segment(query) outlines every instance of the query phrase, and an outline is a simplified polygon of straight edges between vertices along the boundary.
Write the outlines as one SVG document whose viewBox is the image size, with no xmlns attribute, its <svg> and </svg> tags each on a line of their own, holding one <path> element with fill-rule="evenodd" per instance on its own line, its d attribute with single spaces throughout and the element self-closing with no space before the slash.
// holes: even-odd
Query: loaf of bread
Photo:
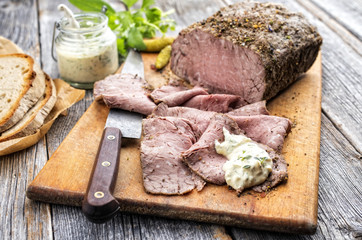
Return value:
<svg viewBox="0 0 362 240">
<path fill-rule="evenodd" d="M 3 132 L 11 127 L 21 120 L 28 110 L 35 105 L 44 93 L 45 85 L 44 77 L 40 68 L 29 55 L 22 54 L 12 54 L 8 55 L 0 55 L 0 132 Z"/>
</svg>

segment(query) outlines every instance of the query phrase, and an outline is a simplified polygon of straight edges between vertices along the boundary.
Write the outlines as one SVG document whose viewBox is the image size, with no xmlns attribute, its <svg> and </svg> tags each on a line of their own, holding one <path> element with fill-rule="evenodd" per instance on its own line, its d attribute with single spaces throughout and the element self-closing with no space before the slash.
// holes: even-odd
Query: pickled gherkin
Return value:
<svg viewBox="0 0 362 240">
<path fill-rule="evenodd" d="M 158 55 L 156 60 L 156 64 L 155 65 L 157 69 L 161 69 L 167 65 L 169 61 L 171 56 L 171 52 L 172 50 L 171 45 L 169 45 L 167 46 L 161 50 L 161 51 Z"/>
<path fill-rule="evenodd" d="M 144 42 L 146 46 L 145 52 L 159 52 L 163 49 L 168 45 L 172 44 L 175 38 L 173 37 L 161 37 L 163 38 L 148 39 L 144 39 Z"/>
</svg>

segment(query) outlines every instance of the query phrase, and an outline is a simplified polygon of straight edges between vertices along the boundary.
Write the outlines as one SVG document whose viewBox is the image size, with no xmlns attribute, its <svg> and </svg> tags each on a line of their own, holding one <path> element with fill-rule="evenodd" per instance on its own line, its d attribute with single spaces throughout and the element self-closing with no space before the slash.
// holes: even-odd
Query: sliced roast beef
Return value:
<svg viewBox="0 0 362 240">
<path fill-rule="evenodd" d="M 180 106 L 195 96 L 200 95 L 206 95 L 208 94 L 205 89 L 199 87 L 195 87 L 191 89 L 188 89 L 182 86 L 162 86 L 162 87 L 153 91 L 150 96 L 157 103 L 162 102 L 166 103 L 169 107 L 178 106 Z"/>
<path fill-rule="evenodd" d="M 269 115 L 269 113 L 266 107 L 266 101 L 260 101 L 258 102 L 246 105 L 231 111 L 227 113 L 227 115 L 232 116 L 242 116 L 261 115 Z"/>
<path fill-rule="evenodd" d="M 212 111 L 221 113 L 225 113 L 235 108 L 240 107 L 241 101 L 240 103 L 241 99 L 240 96 L 227 94 L 211 94 L 209 95 L 200 95 L 192 97 L 192 98 L 183 104 L 184 107 L 196 108 L 197 109 L 208 111 Z"/>
<path fill-rule="evenodd" d="M 194 128 L 197 139 L 201 136 L 208 126 L 210 120 L 215 113 L 216 112 L 205 111 L 192 108 L 184 107 L 168 107 L 165 103 L 161 103 L 154 109 L 153 114 L 155 116 L 162 116 L 167 117 L 167 116 L 183 118 L 189 120 Z"/>
<path fill-rule="evenodd" d="M 313 63 L 317 55 L 322 42 L 322 38 L 300 13 L 292 13 L 280 5 L 269 3 L 241 2 L 224 8 L 205 20 L 194 24 L 183 30 L 172 44 L 171 69 L 178 76 L 187 80 L 192 84 L 207 88 L 209 93 L 225 93 L 238 95 L 248 103 L 253 103 L 264 99 L 268 100 L 296 80 L 299 75 L 307 70 Z"/>
<path fill-rule="evenodd" d="M 195 143 L 196 139 L 190 122 L 184 119 L 169 117 L 157 117 L 143 120 L 143 139 L 141 143 L 141 162 L 143 174 L 143 181 L 144 187 L 147 192 L 155 194 L 176 195 L 184 194 L 191 191 L 196 188 L 200 191 L 206 183 L 203 180 L 192 172 L 182 161 L 181 152 L 187 150 Z"/>
<path fill-rule="evenodd" d="M 206 130 L 202 135 L 200 139 L 190 148 L 186 151 L 182 153 L 183 161 L 196 173 L 200 176 L 206 181 L 212 183 L 220 185 L 225 184 L 224 172 L 222 169 L 223 165 L 227 160 L 227 158 L 220 154 L 216 153 L 215 146 L 215 140 L 218 140 L 220 142 L 224 141 L 223 128 L 224 126 L 231 134 L 240 134 L 242 132 L 233 119 L 223 114 L 215 114 Z"/>
<path fill-rule="evenodd" d="M 239 128 L 245 132 L 246 136 L 257 142 L 264 144 L 278 151 L 282 149 L 285 138 L 291 129 L 291 122 L 286 118 L 274 116 L 266 115 L 240 116 L 234 116 L 226 114 L 237 122 Z M 159 104 L 153 113 L 156 116 L 168 116 L 184 118 L 191 122 L 195 130 L 195 134 L 198 140 L 208 126 L 211 118 L 217 113 L 209 111 L 205 111 L 186 107 L 173 107 L 169 108 L 166 104 Z"/>
<path fill-rule="evenodd" d="M 276 186 L 283 181 L 287 180 L 288 175 L 287 172 L 287 164 L 283 156 L 277 153 L 271 149 L 264 145 L 264 149 L 266 150 L 273 161 L 272 171 L 269 175 L 265 182 L 259 185 L 253 187 L 252 189 L 257 192 L 264 192 L 268 190 L 271 188 Z"/>
<path fill-rule="evenodd" d="M 291 129 L 291 123 L 289 119 L 281 117 L 265 115 L 256 115 L 252 116 L 229 116 L 236 121 L 239 127 L 245 132 L 246 136 L 257 142 L 268 146 L 277 151 L 281 150 L 283 146 L 285 138 Z"/>
<path fill-rule="evenodd" d="M 99 81 L 94 84 L 94 95 L 96 100 L 103 100 L 108 107 L 114 108 L 118 108 L 147 115 L 151 114 L 153 109 L 157 106 L 148 97 L 149 91 L 147 90 L 149 86 L 148 85 L 145 80 L 140 77 L 129 74 L 117 74 L 106 77 L 104 80 Z"/>
<path fill-rule="evenodd" d="M 154 101 L 156 103 L 162 102 L 162 99 L 176 93 L 187 90 L 187 87 L 180 85 L 176 86 L 168 85 L 164 85 L 166 86 L 161 86 L 161 87 L 156 89 L 151 92 L 150 96 Z"/>
<path fill-rule="evenodd" d="M 210 124 L 207 129 L 198 141 L 190 148 L 186 151 L 182 153 L 183 160 L 191 169 L 205 180 L 205 181 L 216 184 L 221 185 L 226 183 L 225 178 L 225 174 L 222 168 L 227 159 L 227 158 L 222 155 L 216 153 L 215 146 L 215 139 L 220 142 L 224 141 L 223 128 L 224 126 L 231 134 L 244 134 L 242 130 L 237 125 L 233 119 L 223 114 L 215 114 L 215 116 L 211 119 Z M 253 190 L 259 192 L 265 191 L 277 185 L 281 182 L 287 179 L 287 165 L 283 156 L 268 146 L 259 143 L 258 145 L 267 151 L 273 162 L 272 171 L 265 182 L 259 185 L 253 187 Z"/>
</svg>

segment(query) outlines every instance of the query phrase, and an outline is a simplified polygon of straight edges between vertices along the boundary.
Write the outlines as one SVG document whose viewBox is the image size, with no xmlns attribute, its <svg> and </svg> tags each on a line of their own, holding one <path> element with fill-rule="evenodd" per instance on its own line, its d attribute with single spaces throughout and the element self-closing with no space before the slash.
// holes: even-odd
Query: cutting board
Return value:
<svg viewBox="0 0 362 240">
<path fill-rule="evenodd" d="M 287 182 L 266 193 L 256 193 L 250 190 L 243 193 L 240 197 L 226 186 L 219 186 L 207 184 L 201 192 L 194 191 L 186 195 L 180 196 L 167 196 L 146 194 L 143 187 L 140 161 L 139 140 L 125 140 L 122 149 L 120 167 L 115 189 L 115 197 L 119 200 L 122 211 L 198 221 L 242 227 L 275 231 L 302 233 L 314 233 L 317 225 L 318 187 L 320 143 L 321 109 L 321 55 L 319 55 L 311 69 L 292 85 L 268 103 L 267 107 L 273 115 L 288 117 L 293 123 L 293 128 L 287 138 L 282 152 L 288 164 L 289 177 Z M 76 206 L 80 206 L 85 193 L 106 119 L 109 109 L 99 102 L 93 102 L 27 189 L 27 195 L 30 199 L 53 203 Z M 143 54 L 145 69 L 145 78 L 153 85 L 159 86 L 166 81 L 160 73 L 151 69 L 151 64 L 155 62 L 155 54 Z"/>
</svg>

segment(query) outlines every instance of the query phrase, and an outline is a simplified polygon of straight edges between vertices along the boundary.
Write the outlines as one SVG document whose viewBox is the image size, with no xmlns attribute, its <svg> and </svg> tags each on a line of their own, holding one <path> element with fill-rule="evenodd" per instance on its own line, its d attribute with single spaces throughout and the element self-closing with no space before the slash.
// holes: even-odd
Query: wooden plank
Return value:
<svg viewBox="0 0 362 240">
<path fill-rule="evenodd" d="M 32 56 L 35 60 L 39 61 L 39 41 L 37 23 L 37 13 L 36 2 L 33 0 L 25 3 L 21 2 L 20 3 L 7 0 L 5 0 L 0 2 L 0 28 L 1 30 L 0 35 L 6 38 L 11 40 L 22 48 L 24 52 Z M 29 24 L 30 20 L 32 24 Z"/>
<path fill-rule="evenodd" d="M 169 16 L 176 20 L 177 24 L 175 31 L 168 34 L 169 35 L 177 36 L 178 32 L 187 26 L 192 24 L 205 18 L 213 14 L 222 7 L 226 5 L 224 1 L 214 0 L 209 0 L 206 2 L 202 2 L 194 0 L 190 1 L 166 0 L 158 0 L 156 5 L 165 10 L 174 9 L 176 12 Z"/>
<path fill-rule="evenodd" d="M 87 239 L 92 239 L 96 240 L 101 239 L 171 239 L 179 240 L 188 239 L 223 239 L 227 240 L 232 238 L 225 232 L 224 227 L 214 225 L 198 223 L 187 221 L 174 220 L 157 217 L 123 213 L 116 216 L 109 222 L 101 225 L 87 222 L 78 207 L 58 206 L 53 209 L 54 219 L 54 225 L 53 229 L 55 238 L 64 240 L 69 239 L 73 240 L 78 239 L 82 240 Z"/>
<path fill-rule="evenodd" d="M 40 145 L 44 145 L 44 141 L 42 139 L 38 145 L 40 147 L 35 146 L 17 153 L 2 157 L 0 157 L 0 165 L 1 169 L 0 180 L 1 199 L 0 204 L 1 209 L 0 220 L 2 224 L 0 231 L 0 239 L 6 239 L 11 236 L 15 238 L 24 239 L 28 236 L 34 239 L 51 239 L 52 235 L 50 217 L 51 219 L 49 204 L 40 203 L 31 201 L 25 197 L 26 186 L 32 181 L 34 177 L 40 170 L 36 165 L 43 165 L 46 160 L 46 154 L 45 147 L 41 147 Z"/>
<path fill-rule="evenodd" d="M 325 12 L 332 18 L 334 19 L 346 29 L 354 35 L 362 42 L 362 24 L 361 26 L 362 18 L 362 0 L 349 0 L 348 3 L 346 2 L 335 0 L 310 0 L 312 2 Z"/>
<path fill-rule="evenodd" d="M 317 26 L 323 38 L 322 53 L 323 51 L 323 95 L 322 108 L 324 112 L 359 152 L 362 153 L 362 142 L 359 140 L 362 135 L 362 129 L 360 126 L 360 119 L 362 119 L 362 85 L 360 80 L 362 76 L 360 69 L 362 69 L 362 56 L 351 47 L 337 34 L 329 28 L 328 24 L 320 21 L 317 16 L 313 15 L 303 8 L 300 8 L 298 4 L 294 2 L 288 1 L 288 6 L 295 9 L 299 8 L 313 24 Z"/>
<path fill-rule="evenodd" d="M 361 183 L 362 179 L 362 161 L 361 163 L 362 156 L 348 141 L 327 117 L 324 117 L 322 122 L 323 126 L 323 131 L 321 137 L 322 142 L 321 155 L 322 155 L 321 164 L 320 185 L 325 187 L 320 189 L 320 205 L 319 212 L 320 228 L 321 234 L 331 239 L 357 239 L 362 237 L 362 221 L 361 223 L 362 209 L 360 206 L 362 201 L 362 187 Z"/>
<path fill-rule="evenodd" d="M 323 95 L 322 108 L 324 112 L 358 151 L 362 154 L 362 141 L 359 140 L 362 135 L 362 129 L 360 126 L 360 119 L 362 119 L 362 86 L 361 82 L 362 74 L 360 70 L 362 67 L 362 56 L 360 51 L 356 51 L 356 47 L 351 47 L 335 30 L 330 28 L 329 19 L 318 20 L 319 16 L 313 15 L 303 8 L 300 8 L 310 21 L 317 26 L 324 40 L 322 50 L 324 58 L 323 65 Z M 362 50 L 362 44 L 359 40 L 358 50 Z M 297 5 L 294 3 L 294 7 Z"/>
<path fill-rule="evenodd" d="M 288 137 L 283 148 L 283 153 L 289 164 L 289 180 L 287 184 L 278 187 L 278 191 L 272 192 L 262 199 L 258 194 L 246 194 L 239 198 L 225 186 L 208 185 L 202 192 L 193 192 L 184 196 L 158 196 L 145 193 L 142 182 L 142 173 L 140 164 L 139 141 L 127 141 L 122 149 L 121 164 L 116 184 L 115 196 L 120 202 L 123 211 L 210 222 L 221 224 L 243 226 L 251 228 L 296 232 L 310 233 L 315 230 L 317 218 L 317 193 L 318 189 L 320 112 L 321 92 L 321 61 L 320 56 L 306 75 L 268 104 L 271 113 L 280 116 L 286 116 L 296 123 L 296 126 Z M 102 104 L 94 102 L 52 156 L 40 173 L 31 184 L 28 189 L 28 196 L 33 199 L 71 205 L 80 205 L 85 192 L 107 115 L 109 110 Z M 161 79 L 160 74 L 148 68 L 146 63 L 154 61 L 156 54 L 144 54 L 146 81 L 152 76 Z"/>
<path fill-rule="evenodd" d="M 207 224 L 205 223 L 198 223 L 190 224 L 190 222 L 167 219 L 164 219 L 156 217 L 149 217 L 145 218 L 140 218 L 140 225 L 144 226 L 141 230 L 141 239 L 162 239 L 166 240 L 171 239 L 210 239 L 229 240 L 233 239 L 225 232 L 225 228 L 221 226 Z"/>
<path fill-rule="evenodd" d="M 349 45 L 360 55 L 362 55 L 362 44 L 360 36 L 358 34 L 352 35 L 357 32 L 355 30 L 352 34 L 351 31 L 355 29 L 349 25 L 349 28 L 345 28 L 347 27 L 337 21 L 341 19 L 335 19 L 329 16 L 328 11 L 327 13 L 321 9 L 311 1 L 306 1 L 298 0 L 299 3 L 311 13 L 323 22 L 341 38 L 345 41 L 345 43 Z M 361 28 L 357 17 L 355 26 L 356 30 Z M 361 11 L 362 9 L 357 7 L 355 12 Z M 329 3 L 325 5 L 331 6 Z M 350 15 L 351 11 L 347 14 Z M 345 6 L 347 4 L 342 4 Z M 346 18 L 349 19 L 351 18 Z"/>
<path fill-rule="evenodd" d="M 55 239 L 87 239 L 91 238 L 98 239 L 118 238 L 119 239 L 140 239 L 144 232 L 166 239 L 179 239 L 179 233 L 194 235 L 201 239 L 212 239 L 214 234 L 228 239 L 228 235 L 222 233 L 226 233 L 224 227 L 220 226 L 204 224 L 202 228 L 198 225 L 192 222 L 178 221 L 173 221 L 172 224 L 178 226 L 174 231 L 159 231 L 156 229 L 170 229 L 170 223 L 165 219 L 144 216 L 120 214 L 111 221 L 102 225 L 97 225 L 89 223 L 84 217 L 79 208 L 56 205 L 52 205 L 52 212 L 54 235 Z M 56 6 L 61 3 L 64 3 L 72 9 L 78 11 L 64 0 L 50 1 L 39 0 L 41 39 L 42 44 L 41 48 L 43 68 L 50 73 L 54 77 L 58 77 L 58 72 L 56 64 L 51 57 L 51 37 L 54 21 L 62 15 L 56 10 Z M 91 91 L 87 91 L 85 99 L 68 110 L 68 117 L 59 118 L 48 134 L 47 143 L 49 150 L 51 156 L 62 141 L 93 100 L 93 96 Z M 158 228 L 152 230 L 148 229 L 149 223 L 154 221 L 157 223 Z M 117 9 L 120 8 L 119 1 L 111 1 L 113 6 Z M 192 1 L 188 4 L 193 4 L 197 1 Z M 215 0 L 215 9 L 218 7 Z"/>
<path fill-rule="evenodd" d="M 38 144 L 20 152 L 6 156 L 0 157 L 0 220 L 1 224 L 0 231 L 0 239 L 24 239 L 28 238 L 35 239 L 52 239 L 51 220 L 49 204 L 40 203 L 31 201 L 25 197 L 26 186 L 30 183 L 48 159 L 44 138 Z M 38 61 L 40 56 L 39 51 L 39 43 L 37 23 L 37 5 L 35 1 L 25 1 L 21 2 L 5 1 L 1 1 L 0 6 L 0 34 L 18 44 L 25 52 L 33 57 Z"/>
</svg>

